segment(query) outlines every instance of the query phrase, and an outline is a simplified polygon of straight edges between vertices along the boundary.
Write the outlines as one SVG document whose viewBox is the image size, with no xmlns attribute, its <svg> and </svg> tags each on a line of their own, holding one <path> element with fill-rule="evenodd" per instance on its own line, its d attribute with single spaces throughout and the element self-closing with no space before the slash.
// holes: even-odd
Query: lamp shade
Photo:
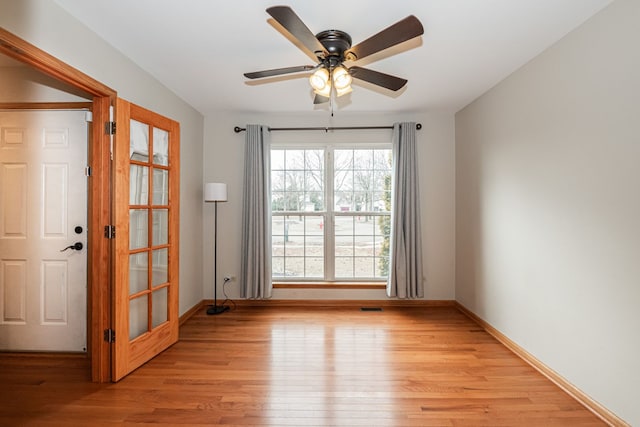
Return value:
<svg viewBox="0 0 640 427">
<path fill-rule="evenodd" d="M 206 183 L 204 190 L 204 201 L 206 202 L 227 201 L 227 185 L 224 183 Z"/>
<path fill-rule="evenodd" d="M 351 82 L 352 82 L 352 78 L 348 71 L 342 66 L 338 66 L 333 70 L 332 75 L 333 80 L 335 88 L 339 90 L 345 89 L 350 86 Z"/>
<path fill-rule="evenodd" d="M 329 81 L 329 71 L 325 68 L 320 68 L 314 72 L 310 77 L 310 84 L 315 91 L 321 91 L 327 88 Z"/>
</svg>

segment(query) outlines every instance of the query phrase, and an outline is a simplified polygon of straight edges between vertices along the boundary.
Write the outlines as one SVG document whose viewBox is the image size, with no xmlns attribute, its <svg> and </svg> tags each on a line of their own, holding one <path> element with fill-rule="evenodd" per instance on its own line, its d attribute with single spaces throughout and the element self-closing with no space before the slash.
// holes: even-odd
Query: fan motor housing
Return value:
<svg viewBox="0 0 640 427">
<path fill-rule="evenodd" d="M 350 48 L 352 44 L 351 36 L 345 32 L 338 30 L 326 30 L 317 34 L 316 37 L 320 43 L 324 46 L 329 53 L 329 56 L 338 56 L 342 61 L 344 58 L 344 52 Z"/>
</svg>

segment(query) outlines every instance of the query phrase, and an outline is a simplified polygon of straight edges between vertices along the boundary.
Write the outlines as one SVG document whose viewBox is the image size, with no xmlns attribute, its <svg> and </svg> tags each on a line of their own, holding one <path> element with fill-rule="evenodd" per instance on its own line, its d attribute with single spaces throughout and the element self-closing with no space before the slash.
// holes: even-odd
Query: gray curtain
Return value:
<svg viewBox="0 0 640 427">
<path fill-rule="evenodd" d="M 390 272 L 387 287 L 387 293 L 388 297 L 407 298 L 419 298 L 424 297 L 422 259 L 420 206 L 416 140 L 416 123 L 410 122 L 394 123 L 392 148 L 393 156 L 391 234 L 390 255 Z"/>
<path fill-rule="evenodd" d="M 246 132 L 244 173 L 242 227 L 241 278 L 241 297 L 249 299 L 261 299 L 270 298 L 272 293 L 271 244 L 270 170 L 270 155 L 269 132 L 268 127 L 260 125 L 246 125 Z"/>
</svg>

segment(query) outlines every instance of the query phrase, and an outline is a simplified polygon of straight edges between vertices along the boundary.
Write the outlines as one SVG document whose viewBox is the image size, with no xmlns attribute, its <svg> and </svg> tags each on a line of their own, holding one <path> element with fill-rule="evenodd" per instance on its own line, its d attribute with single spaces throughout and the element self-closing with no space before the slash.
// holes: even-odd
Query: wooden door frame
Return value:
<svg viewBox="0 0 640 427">
<path fill-rule="evenodd" d="M 0 27 L 0 52 L 17 60 L 27 64 L 45 74 L 92 95 L 92 108 L 93 120 L 88 148 L 88 161 L 91 168 L 91 176 L 88 182 L 88 241 L 87 266 L 88 270 L 87 283 L 87 350 L 91 366 L 91 377 L 93 382 L 110 382 L 111 345 L 104 340 L 103 335 L 104 331 L 111 328 L 112 248 L 111 240 L 104 237 L 104 227 L 112 223 L 111 194 L 111 136 L 106 134 L 105 125 L 109 120 L 110 105 L 115 107 L 116 91 Z"/>
</svg>

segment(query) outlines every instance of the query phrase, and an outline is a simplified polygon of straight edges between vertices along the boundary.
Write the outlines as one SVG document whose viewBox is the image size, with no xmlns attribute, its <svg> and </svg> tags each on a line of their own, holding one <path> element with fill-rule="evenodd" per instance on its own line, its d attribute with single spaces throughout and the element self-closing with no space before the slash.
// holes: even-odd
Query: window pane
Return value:
<svg viewBox="0 0 640 427">
<path fill-rule="evenodd" d="M 145 333 L 148 331 L 148 295 L 143 295 L 130 301 L 129 314 L 129 339 L 132 340 Z"/>
<path fill-rule="evenodd" d="M 373 150 L 363 150 L 359 149 L 354 151 L 354 162 L 353 170 L 369 170 L 373 169 Z"/>
<path fill-rule="evenodd" d="M 130 159 L 135 161 L 148 162 L 149 160 L 149 127 L 147 124 L 139 122 L 135 120 L 130 120 Z"/>
<path fill-rule="evenodd" d="M 374 271 L 375 263 L 375 259 L 372 257 L 356 257 L 355 259 L 354 272 L 354 276 L 359 277 L 375 277 Z"/>
<path fill-rule="evenodd" d="M 376 277 L 387 277 L 389 272 L 390 229 L 391 223 L 390 215 L 379 216 L 377 220 L 376 235 L 375 234 L 376 248 L 375 253 L 378 258 L 376 260 Z"/>
<path fill-rule="evenodd" d="M 148 238 L 148 209 L 129 209 L 129 235 L 130 239 L 129 244 L 130 249 L 138 249 L 148 247 L 149 243 Z"/>
<path fill-rule="evenodd" d="M 285 150 L 271 150 L 271 169 L 272 171 L 279 170 L 283 170 L 285 165 Z"/>
<path fill-rule="evenodd" d="M 280 277 L 284 277 L 286 276 L 284 266 L 284 257 L 282 256 L 273 256 L 272 259 L 272 276 L 277 278 Z"/>
<path fill-rule="evenodd" d="M 272 218 L 272 235 L 274 238 L 277 236 L 284 236 L 285 232 L 285 216 L 273 215 Z M 273 240 L 275 243 L 275 239 Z"/>
<path fill-rule="evenodd" d="M 349 149 L 350 150 L 334 150 L 334 157 L 335 171 L 352 170 L 353 168 L 353 150 Z"/>
<path fill-rule="evenodd" d="M 156 286 L 168 282 L 168 248 L 156 250 L 152 250 L 152 286 Z"/>
<path fill-rule="evenodd" d="M 324 256 L 324 240 L 323 236 L 308 236 L 305 241 L 305 256 L 322 257 Z"/>
<path fill-rule="evenodd" d="M 323 192 L 320 191 L 316 192 L 311 192 L 307 193 L 305 197 L 308 201 L 307 206 L 307 211 L 324 211 L 324 196 Z"/>
<path fill-rule="evenodd" d="M 286 150 L 285 157 L 285 168 L 289 170 L 304 170 L 305 158 L 304 150 Z"/>
<path fill-rule="evenodd" d="M 284 256 L 284 236 L 272 236 L 272 256 Z"/>
<path fill-rule="evenodd" d="M 349 192 L 334 192 L 334 211 L 347 212 L 353 210 L 353 194 L 350 190 Z"/>
<path fill-rule="evenodd" d="M 388 277 L 389 267 L 389 262 L 388 253 L 386 257 L 376 257 L 375 260 L 376 269 L 375 270 L 375 277 L 378 278 L 386 278 Z"/>
<path fill-rule="evenodd" d="M 352 236 L 354 233 L 354 217 L 350 216 L 337 216 L 335 219 L 335 236 L 341 235 L 345 235 Z"/>
<path fill-rule="evenodd" d="M 354 252 L 356 256 L 374 256 L 374 241 L 373 236 L 355 236 L 354 241 Z"/>
<path fill-rule="evenodd" d="M 153 171 L 153 197 L 152 197 L 154 205 L 168 205 L 169 203 L 168 199 L 169 189 L 169 171 L 167 170 L 154 168 Z"/>
<path fill-rule="evenodd" d="M 353 278 L 353 257 L 349 257 L 335 256 L 335 274 L 336 278 L 344 278 L 346 279 Z"/>
<path fill-rule="evenodd" d="M 304 277 L 304 258 L 295 256 L 287 256 L 285 259 L 285 275 L 288 277 Z"/>
<path fill-rule="evenodd" d="M 354 256 L 353 236 L 335 236 L 334 241 L 335 239 L 335 253 L 336 257 L 341 256 Z"/>
<path fill-rule="evenodd" d="M 276 191 L 280 192 L 285 190 L 285 170 L 273 170 L 271 174 L 271 188 L 272 192 Z"/>
<path fill-rule="evenodd" d="M 303 211 L 304 201 L 304 191 L 297 191 L 295 192 L 291 191 L 286 193 L 285 194 L 285 210 L 292 211 Z"/>
<path fill-rule="evenodd" d="M 284 192 L 280 191 L 272 191 L 271 199 L 272 201 L 272 211 L 276 212 L 277 211 L 284 211 L 285 209 L 285 199 L 286 195 Z"/>
<path fill-rule="evenodd" d="M 324 236 L 324 216 L 304 216 L 305 226 L 305 234 L 308 236 Z"/>
<path fill-rule="evenodd" d="M 143 252 L 129 255 L 129 295 L 132 295 L 144 290 L 148 289 L 148 252 Z"/>
<path fill-rule="evenodd" d="M 360 191 L 353 193 L 353 198 L 352 211 L 370 211 L 370 193 Z"/>
<path fill-rule="evenodd" d="M 168 317 L 168 290 L 167 286 L 152 292 L 152 329 L 167 321 Z"/>
<path fill-rule="evenodd" d="M 148 205 L 148 182 L 149 168 L 145 166 L 130 165 L 130 194 L 129 205 Z"/>
<path fill-rule="evenodd" d="M 306 172 L 305 179 L 305 190 L 310 191 L 322 191 L 324 186 L 323 183 L 323 174 L 321 170 L 312 170 Z"/>
<path fill-rule="evenodd" d="M 372 170 L 358 170 L 354 172 L 354 190 L 359 191 L 372 191 L 373 178 L 374 174 Z"/>
<path fill-rule="evenodd" d="M 375 149 L 374 152 L 374 168 L 378 170 L 391 170 L 392 161 L 391 150 L 385 149 Z"/>
<path fill-rule="evenodd" d="M 285 191 L 301 191 L 305 189 L 304 182 L 305 177 L 305 173 L 303 170 L 297 171 L 292 171 L 290 170 L 286 172 L 285 179 Z"/>
<path fill-rule="evenodd" d="M 152 228 L 152 242 L 153 246 L 164 245 L 168 243 L 168 225 L 169 209 L 153 209 L 152 212 L 152 221 L 153 219 Z"/>
<path fill-rule="evenodd" d="M 324 258 L 320 257 L 311 257 L 305 259 L 305 277 L 310 278 L 320 278 L 324 277 Z"/>
<path fill-rule="evenodd" d="M 308 170 L 313 170 L 320 171 L 324 169 L 324 150 L 305 150 L 305 168 Z"/>
<path fill-rule="evenodd" d="M 153 127 L 153 149 L 154 153 L 153 158 L 153 163 L 166 166 L 169 164 L 168 158 L 169 148 L 169 134 L 167 131 Z"/>
</svg>

